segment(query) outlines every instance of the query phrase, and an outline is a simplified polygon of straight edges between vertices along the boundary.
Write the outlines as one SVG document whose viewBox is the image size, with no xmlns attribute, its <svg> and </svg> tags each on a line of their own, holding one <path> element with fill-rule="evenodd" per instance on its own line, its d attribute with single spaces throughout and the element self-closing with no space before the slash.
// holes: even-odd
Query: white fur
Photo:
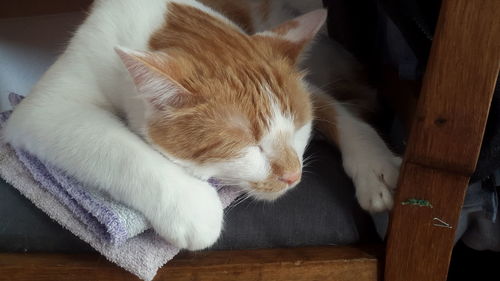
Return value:
<svg viewBox="0 0 500 281">
<path fill-rule="evenodd" d="M 214 243 L 219 236 L 222 225 L 222 206 L 215 190 L 205 181 L 197 179 L 180 167 L 166 159 L 125 126 L 118 115 L 123 115 L 129 122 L 138 119 L 145 111 L 143 102 L 137 98 L 134 83 L 113 48 L 120 46 L 137 50 L 147 50 L 149 37 L 164 21 L 167 0 L 136 1 L 132 0 L 102 0 L 95 2 L 95 7 L 69 44 L 67 49 L 36 85 L 31 93 L 16 109 L 7 123 L 4 133 L 6 140 L 33 153 L 42 159 L 56 164 L 86 184 L 106 190 L 115 198 L 142 212 L 149 220 L 158 233 L 176 246 L 191 249 L 202 249 Z M 207 9 L 195 1 L 178 1 Z"/>
<path fill-rule="evenodd" d="M 373 128 L 355 117 L 347 110 L 339 104 L 335 104 L 335 108 L 337 115 L 338 142 L 343 158 L 343 165 L 346 172 L 353 180 L 356 188 L 356 195 L 361 206 L 366 210 L 374 212 L 388 210 L 393 206 L 392 193 L 397 183 L 401 159 L 393 154 Z"/>
<path fill-rule="evenodd" d="M 160 148 L 156 148 L 170 159 L 184 168 L 197 177 L 203 179 L 207 179 L 213 177 L 220 179 L 224 182 L 240 185 L 250 192 L 249 182 L 258 182 L 266 180 L 270 175 L 271 171 L 270 167 L 271 165 L 270 160 L 279 156 L 276 151 L 279 150 L 281 145 L 286 145 L 294 149 L 300 162 L 302 162 L 303 155 L 310 136 L 312 123 L 309 122 L 297 130 L 295 128 L 293 116 L 285 116 L 280 108 L 269 87 L 263 87 L 262 91 L 270 101 L 272 114 L 269 120 L 269 129 L 265 132 L 258 146 L 253 146 L 247 147 L 241 152 L 239 157 L 221 162 L 215 162 L 200 165 L 189 160 L 176 158 Z M 271 200 L 275 199 L 285 192 L 274 194 L 260 194 L 257 192 L 251 192 L 257 199 L 266 199 Z M 276 141 L 281 139 L 285 136 L 285 143 L 277 143 Z M 296 184 L 287 187 L 290 188 L 296 186 Z M 239 122 L 246 123 L 240 120 Z"/>
<path fill-rule="evenodd" d="M 302 163 L 302 158 L 304 154 L 305 150 L 310 139 L 312 127 L 312 122 L 309 122 L 297 130 L 296 131 L 293 137 L 293 146 Z"/>
<path fill-rule="evenodd" d="M 214 162 L 206 164 L 198 164 L 192 161 L 173 157 L 166 151 L 161 152 L 174 162 L 183 167 L 191 174 L 201 179 L 206 180 L 213 177 L 222 180 L 222 182 L 234 185 L 247 185 L 248 182 L 261 181 L 265 180 L 268 176 L 270 171 L 270 165 L 267 158 L 260 150 L 258 146 L 250 146 L 245 148 L 240 152 L 241 156 L 233 159 L 227 159 L 226 161 Z"/>
<path fill-rule="evenodd" d="M 269 94 L 268 97 L 270 99 L 269 103 L 271 104 L 271 118 L 269 121 L 269 128 L 265 135 L 262 138 L 260 142 L 260 146 L 265 154 L 269 157 L 277 157 L 275 147 L 284 144 L 276 143 L 276 140 L 284 137 L 285 139 L 286 145 L 293 146 L 293 137 L 295 129 L 292 116 L 285 116 L 279 106 L 277 102 L 273 99 L 271 94 Z"/>
<path fill-rule="evenodd" d="M 18 106 L 5 126 L 4 137 L 10 143 L 33 153 L 43 160 L 54 163 L 84 183 L 107 191 L 113 197 L 142 212 L 161 236 L 178 247 L 193 249 L 201 249 L 213 244 L 219 236 L 222 226 L 222 205 L 214 189 L 205 181 L 196 178 L 193 174 L 205 179 L 214 175 L 232 172 L 233 177 L 245 180 L 263 179 L 269 172 L 266 151 L 262 152 L 258 147 L 248 147 L 241 158 L 208 167 L 196 167 L 181 161 L 175 163 L 165 157 L 139 137 L 143 132 L 146 108 L 145 102 L 139 99 L 132 79 L 113 49 L 119 46 L 133 50 L 148 51 L 148 41 L 153 32 L 163 24 L 166 4 L 174 0 L 96 0 L 92 11 L 69 44 L 66 50 L 36 85 L 30 95 Z M 345 114 L 339 116 L 346 137 L 340 147 L 343 152 L 346 169 L 358 185 L 367 181 L 357 180 L 358 176 L 374 167 L 378 156 L 387 157 L 380 143 L 375 146 L 380 152 L 370 154 L 368 147 L 369 141 L 353 141 L 361 130 L 348 129 L 353 123 L 357 129 L 367 125 L 355 123 Z M 275 114 L 271 133 L 285 133 L 301 159 L 309 137 L 311 125 L 307 124 L 296 132 L 292 130 L 291 117 Z M 221 15 L 193 0 L 175 0 L 196 7 L 226 21 Z M 372 155 L 371 165 L 361 166 L 358 162 L 365 160 L 365 155 Z M 367 133 L 368 137 L 376 137 L 376 133 Z M 356 151 L 358 144 L 365 153 Z M 256 20 L 260 28 L 271 22 L 261 24 Z M 393 176 L 388 175 L 387 179 L 392 181 Z M 275 17 L 281 22 L 283 18 Z"/>
<path fill-rule="evenodd" d="M 199 176 L 203 179 L 220 174 L 230 174 L 234 177 L 245 180 L 261 180 L 267 176 L 270 169 L 266 156 L 256 147 L 248 147 L 241 158 L 208 167 L 196 167 L 181 161 L 175 163 L 159 153 L 142 139 L 147 106 L 138 96 L 134 82 L 113 48 L 121 47 L 127 50 L 148 51 L 148 42 L 153 32 L 163 24 L 168 2 L 177 2 L 193 6 L 225 21 L 238 28 L 218 13 L 193 0 L 97 0 L 91 13 L 75 34 L 66 50 L 44 75 L 27 98 L 18 106 L 5 126 L 4 136 L 9 143 L 32 152 L 43 160 L 54 163 L 84 183 L 105 190 L 113 197 L 142 212 L 161 236 L 178 247 L 192 249 L 201 249 L 213 244 L 219 236 L 222 226 L 222 205 L 214 189 L 205 181 L 192 175 Z M 149 83 L 142 86 L 141 91 L 153 92 L 172 90 L 172 85 Z M 303 130 L 299 141 L 293 144 L 305 146 L 307 132 Z M 298 152 L 303 151 L 303 147 L 297 147 Z"/>
<path fill-rule="evenodd" d="M 356 190 L 356 195 L 362 208 L 369 211 L 374 212 L 390 209 L 393 203 L 392 198 L 392 193 L 397 183 L 401 159 L 393 154 L 375 130 L 369 125 L 353 115 L 350 111 L 339 103 L 334 103 L 332 109 L 338 113 L 336 122 L 339 148 L 342 154 L 344 170 L 353 180 Z M 309 86 L 314 94 L 322 93 L 315 85 L 327 90 L 337 81 L 346 80 L 357 81 L 357 73 L 363 68 L 355 58 L 339 44 L 327 37 L 326 28 L 323 28 L 310 48 L 306 57 L 302 64 L 308 68 L 307 80 L 313 84 Z M 322 0 L 305 1 L 297 0 L 273 0 L 272 5 L 271 16 L 268 21 L 261 24 L 258 30 L 266 30 L 298 15 L 303 14 L 322 7 Z M 369 104 L 375 105 L 376 96 L 374 91 L 368 88 L 359 87 Z M 271 32 L 268 36 L 274 36 Z M 302 153 L 297 149 L 300 156 Z M 297 147 L 305 147 L 301 145 Z"/>
</svg>

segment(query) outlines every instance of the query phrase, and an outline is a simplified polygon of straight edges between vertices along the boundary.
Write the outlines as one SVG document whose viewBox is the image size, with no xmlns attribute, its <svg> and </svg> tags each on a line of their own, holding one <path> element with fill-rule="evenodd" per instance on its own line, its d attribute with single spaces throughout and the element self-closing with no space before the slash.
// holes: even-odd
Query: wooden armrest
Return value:
<svg viewBox="0 0 500 281">
<path fill-rule="evenodd" d="M 442 9 L 420 95 L 406 153 L 406 161 L 421 165 L 443 169 L 469 176 L 474 172 L 480 149 L 493 92 L 498 74 L 500 62 L 500 1 L 494 0 L 466 1 L 468 0 L 454 1 L 444 0 Z"/>
<path fill-rule="evenodd" d="M 389 230 L 386 261 L 385 281 L 446 280 L 447 273 L 459 217 L 470 175 L 474 172 L 479 153 L 494 88 L 500 65 L 500 0 L 443 0 L 435 37 L 433 43 L 405 154 Z M 423 206 L 406 203 L 411 199 L 425 200 Z"/>
<path fill-rule="evenodd" d="M 367 247 L 363 248 L 323 246 L 286 249 L 238 250 L 226 251 L 207 251 L 191 253 L 182 253 L 160 269 L 154 280 L 185 281 L 191 280 L 244 281 L 256 280 L 299 281 L 321 280 L 326 281 L 372 281 L 379 280 L 380 275 L 378 257 L 381 252 L 379 247 Z M 0 253 L 0 279 L 13 280 L 62 280 L 66 281 L 95 280 L 139 280 L 138 278 L 109 262 L 97 254 L 53 254 L 33 253 L 29 254 L 7 253 Z"/>
</svg>

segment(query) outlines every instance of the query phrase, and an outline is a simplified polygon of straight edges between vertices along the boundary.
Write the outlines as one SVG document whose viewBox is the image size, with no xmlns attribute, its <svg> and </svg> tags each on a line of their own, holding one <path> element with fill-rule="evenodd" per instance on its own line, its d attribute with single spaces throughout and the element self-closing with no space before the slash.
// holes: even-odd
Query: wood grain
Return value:
<svg viewBox="0 0 500 281">
<path fill-rule="evenodd" d="M 468 177 L 461 175 L 424 167 L 407 162 L 403 168 L 399 185 L 399 189 L 392 215 L 388 238 L 385 274 L 385 281 L 399 281 L 446 280 L 449 263 L 454 242 L 454 236 L 460 211 L 462 206 L 468 181 Z M 433 208 L 400 204 L 410 198 L 429 200 Z M 452 228 L 435 226 L 439 222 L 433 219 L 437 218 L 449 224 Z"/>
<path fill-rule="evenodd" d="M 182 253 L 161 269 L 154 280 L 185 281 L 206 281 L 210 280 L 223 281 L 270 281 L 275 280 L 282 281 L 377 281 L 379 274 L 377 257 L 380 252 L 378 248 L 369 247 L 361 248 L 324 246 L 287 249 L 238 250 L 228 251 L 210 251 L 194 253 Z M 55 281 L 59 280 L 72 281 L 90 280 L 95 281 L 104 280 L 108 281 L 119 280 L 139 280 L 134 276 L 96 254 L 5 254 L 0 254 L 0 280 L 31 281 Z"/>
<path fill-rule="evenodd" d="M 79 11 L 88 9 L 93 0 L 43 0 L 45 1 L 37 0 L 19 0 L 3 1 L 0 1 L 0 18 L 23 17 L 62 13 Z"/>
<path fill-rule="evenodd" d="M 436 32 L 411 131 L 401 173 L 389 230 L 385 272 L 385 281 L 414 281 L 431 280 L 442 281 L 446 280 L 457 223 L 470 175 L 474 171 L 479 153 L 492 95 L 500 64 L 500 0 L 444 0 L 442 6 Z M 433 208 L 400 204 L 410 198 L 429 200 Z M 449 224 L 452 228 L 436 226 L 435 217 Z"/>
<path fill-rule="evenodd" d="M 407 161 L 469 175 L 473 173 L 476 165 L 489 108 L 500 64 L 500 0 L 444 0 L 423 83 L 407 151 Z"/>
</svg>

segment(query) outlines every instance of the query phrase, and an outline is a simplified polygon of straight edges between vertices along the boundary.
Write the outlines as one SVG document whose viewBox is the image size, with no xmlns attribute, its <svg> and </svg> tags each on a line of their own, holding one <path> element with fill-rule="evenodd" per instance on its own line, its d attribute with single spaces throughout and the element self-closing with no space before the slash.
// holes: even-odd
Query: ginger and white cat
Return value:
<svg viewBox="0 0 500 281">
<path fill-rule="evenodd" d="M 305 81 L 303 72 L 298 67 L 302 51 L 320 29 L 326 17 L 325 10 L 316 10 L 276 26 L 276 19 L 290 17 L 271 1 L 189 0 L 96 0 L 88 17 L 75 34 L 66 50 L 36 85 L 29 96 L 18 106 L 6 124 L 4 135 L 7 141 L 61 167 L 84 183 L 105 190 L 113 197 L 140 211 L 147 217 L 157 233 L 176 246 L 193 250 L 207 247 L 214 243 L 220 235 L 223 219 L 222 207 L 216 192 L 207 182 L 207 178 L 218 178 L 221 182 L 239 186 L 256 198 L 270 200 L 277 198 L 300 181 L 303 153 L 309 140 L 314 116 L 320 129 L 340 147 L 346 173 L 353 178 L 357 196 L 362 207 L 370 211 L 379 211 L 392 207 L 391 189 L 396 185 L 399 163 L 374 130 L 333 99 Z"/>
</svg>

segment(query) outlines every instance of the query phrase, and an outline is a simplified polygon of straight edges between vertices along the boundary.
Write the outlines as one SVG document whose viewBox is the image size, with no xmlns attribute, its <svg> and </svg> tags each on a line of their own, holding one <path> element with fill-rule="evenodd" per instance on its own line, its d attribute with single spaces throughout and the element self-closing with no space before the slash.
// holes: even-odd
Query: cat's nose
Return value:
<svg viewBox="0 0 500 281">
<path fill-rule="evenodd" d="M 299 180 L 301 176 L 301 172 L 299 171 L 295 171 L 297 172 L 285 173 L 281 178 L 280 176 L 280 180 L 288 184 L 289 185 L 291 185 L 295 183 Z"/>
</svg>

